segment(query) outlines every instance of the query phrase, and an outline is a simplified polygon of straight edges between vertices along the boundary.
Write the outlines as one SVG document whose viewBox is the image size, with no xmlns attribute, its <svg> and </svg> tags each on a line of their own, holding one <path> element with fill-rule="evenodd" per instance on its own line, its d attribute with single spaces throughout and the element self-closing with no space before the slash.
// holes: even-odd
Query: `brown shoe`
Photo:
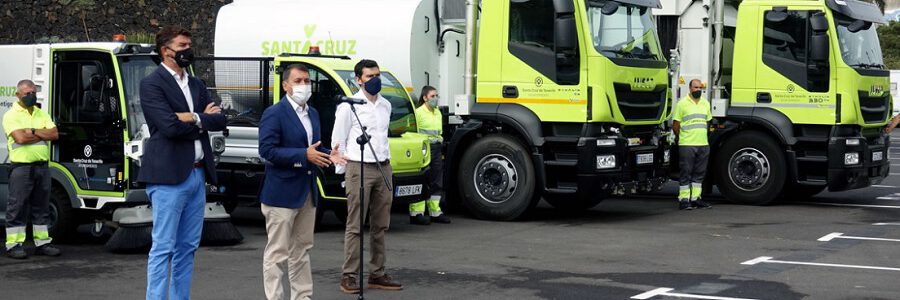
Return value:
<svg viewBox="0 0 900 300">
<path fill-rule="evenodd" d="M 358 294 L 360 291 L 357 278 L 349 276 L 343 276 L 340 285 L 340 289 L 343 293 L 352 294 Z"/>
<path fill-rule="evenodd" d="M 368 288 L 371 289 L 394 290 L 402 290 L 402 286 L 400 283 L 393 281 L 392 277 L 388 275 L 384 275 L 376 278 L 371 276 L 368 281 Z"/>
</svg>

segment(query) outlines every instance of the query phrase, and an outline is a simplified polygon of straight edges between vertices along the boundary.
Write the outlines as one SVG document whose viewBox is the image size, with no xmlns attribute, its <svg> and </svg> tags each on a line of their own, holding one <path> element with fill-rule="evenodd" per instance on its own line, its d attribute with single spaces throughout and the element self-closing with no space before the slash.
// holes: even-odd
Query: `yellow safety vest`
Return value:
<svg viewBox="0 0 900 300">
<path fill-rule="evenodd" d="M 710 105 L 706 99 L 702 97 L 696 103 L 688 96 L 684 96 L 676 105 L 674 113 L 673 120 L 680 122 L 679 142 L 679 146 L 708 146 L 708 126 L 707 122 L 711 120 Z"/>
<path fill-rule="evenodd" d="M 40 141 L 36 143 L 23 145 L 15 143 L 11 133 L 16 130 L 23 129 L 30 130 L 30 128 L 41 129 L 47 129 L 56 127 L 49 114 L 35 106 L 31 114 L 28 110 L 17 103 L 13 103 L 11 109 L 4 114 L 2 124 L 6 135 L 9 154 L 9 160 L 14 163 L 22 163 L 45 162 L 49 160 L 50 154 L 50 150 L 47 141 Z"/>
<path fill-rule="evenodd" d="M 416 109 L 416 113 L 417 126 L 419 133 L 428 134 L 432 141 L 442 141 L 442 115 L 439 109 L 435 108 L 430 112 L 424 103 L 423 105 Z"/>
</svg>

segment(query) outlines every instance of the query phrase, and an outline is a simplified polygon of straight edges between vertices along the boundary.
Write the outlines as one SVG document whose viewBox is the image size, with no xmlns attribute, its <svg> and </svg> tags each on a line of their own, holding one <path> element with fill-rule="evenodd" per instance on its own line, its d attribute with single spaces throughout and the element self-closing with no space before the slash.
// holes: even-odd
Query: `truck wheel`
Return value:
<svg viewBox="0 0 900 300">
<path fill-rule="evenodd" d="M 783 151 L 773 139 L 760 132 L 749 131 L 740 133 L 726 141 L 715 156 L 715 166 L 718 188 L 729 201 L 742 204 L 759 205 L 770 204 L 777 199 L 784 186 L 787 170 Z"/>
<path fill-rule="evenodd" d="M 458 179 L 459 189 L 462 194 L 462 203 L 476 218 L 496 220 L 512 220 L 520 217 L 536 205 L 539 199 L 535 193 L 535 183 L 534 168 L 525 148 L 512 137 L 505 135 L 492 135 L 480 139 L 472 144 L 462 157 Z"/>
<path fill-rule="evenodd" d="M 825 186 L 815 186 L 793 185 L 786 185 L 782 194 L 782 200 L 787 201 L 798 201 L 807 200 L 812 197 L 821 192 L 827 187 Z"/>
<path fill-rule="evenodd" d="M 578 199 L 578 197 L 574 195 L 565 196 L 555 195 L 545 195 L 544 200 L 553 207 L 560 210 L 571 212 L 575 212 L 587 210 L 596 206 L 603 200 L 603 196 L 599 195 L 597 197 L 585 200 L 586 199 Z"/>
<path fill-rule="evenodd" d="M 76 240 L 76 233 L 78 222 L 75 209 L 71 207 L 71 203 L 67 193 L 64 189 L 56 184 L 53 184 L 51 188 L 49 207 L 50 224 L 49 229 L 51 238 L 55 241 L 62 242 L 71 242 Z"/>
</svg>

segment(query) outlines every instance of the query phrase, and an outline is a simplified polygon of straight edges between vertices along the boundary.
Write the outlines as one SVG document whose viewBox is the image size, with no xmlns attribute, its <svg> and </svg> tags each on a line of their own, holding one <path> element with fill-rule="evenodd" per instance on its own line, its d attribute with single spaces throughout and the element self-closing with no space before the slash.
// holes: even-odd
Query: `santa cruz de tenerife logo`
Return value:
<svg viewBox="0 0 900 300">
<path fill-rule="evenodd" d="M 86 145 L 84 148 L 83 153 L 84 151 L 84 156 L 87 158 L 91 157 L 93 151 L 91 146 L 90 145 Z"/>
</svg>

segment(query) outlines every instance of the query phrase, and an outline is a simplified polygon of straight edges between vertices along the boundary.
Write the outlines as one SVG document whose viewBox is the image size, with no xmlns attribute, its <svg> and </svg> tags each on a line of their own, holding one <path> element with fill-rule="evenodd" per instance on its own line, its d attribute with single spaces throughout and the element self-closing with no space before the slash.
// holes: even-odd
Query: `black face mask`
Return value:
<svg viewBox="0 0 900 300">
<path fill-rule="evenodd" d="M 180 51 L 175 51 L 174 59 L 177 65 L 182 68 L 186 68 L 190 66 L 194 61 L 194 55 L 191 47 Z M 175 49 L 168 48 L 173 51 Z"/>
<path fill-rule="evenodd" d="M 698 90 L 699 91 L 695 91 L 691 92 L 691 97 L 694 99 L 699 99 L 701 97 L 702 91 Z"/>
<path fill-rule="evenodd" d="M 37 98 L 35 93 L 31 93 L 27 94 L 21 98 L 22 103 L 27 107 L 31 107 L 35 105 L 37 101 Z"/>
</svg>

